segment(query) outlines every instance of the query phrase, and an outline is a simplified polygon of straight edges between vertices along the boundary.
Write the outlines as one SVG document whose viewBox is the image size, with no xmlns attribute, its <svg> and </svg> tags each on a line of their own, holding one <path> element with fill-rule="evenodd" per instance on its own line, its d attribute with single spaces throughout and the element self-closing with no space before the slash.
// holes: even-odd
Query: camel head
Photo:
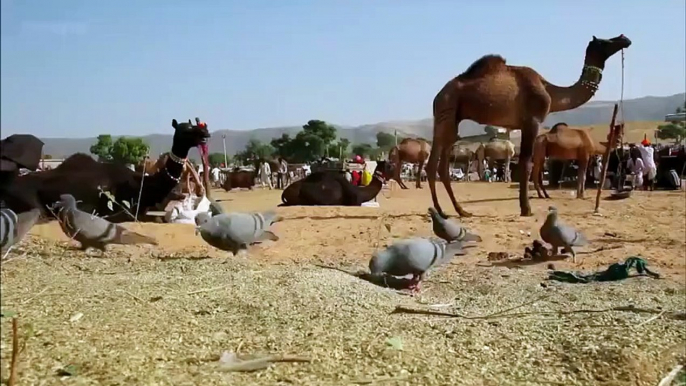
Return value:
<svg viewBox="0 0 686 386">
<path fill-rule="evenodd" d="M 586 50 L 586 64 L 598 67 L 602 69 L 606 60 L 621 50 L 630 47 L 632 43 L 631 40 L 622 34 L 616 37 L 609 39 L 599 39 L 594 36 L 592 40 L 589 43 Z"/>
<path fill-rule="evenodd" d="M 198 150 L 201 156 L 206 161 L 208 154 L 208 141 L 211 136 L 208 130 L 208 126 L 205 122 L 201 122 L 197 117 L 195 126 L 190 119 L 187 123 L 185 122 L 178 123 L 175 118 L 172 121 L 172 126 L 175 130 L 172 147 L 172 152 L 177 156 L 184 158 L 186 158 L 189 150 L 194 147 L 198 147 Z"/>
</svg>

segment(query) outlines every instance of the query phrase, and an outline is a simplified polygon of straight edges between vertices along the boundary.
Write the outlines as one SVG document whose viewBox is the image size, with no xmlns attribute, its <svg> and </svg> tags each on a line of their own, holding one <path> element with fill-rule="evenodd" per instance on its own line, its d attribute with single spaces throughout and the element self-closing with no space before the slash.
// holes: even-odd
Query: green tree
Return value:
<svg viewBox="0 0 686 386">
<path fill-rule="evenodd" d="M 220 166 L 221 164 L 225 162 L 225 158 L 223 153 L 219 153 L 215 152 L 216 153 L 210 153 L 208 156 L 208 161 L 211 166 L 216 167 Z"/>
<path fill-rule="evenodd" d="M 378 132 L 376 135 L 377 142 L 376 143 L 379 148 L 387 150 L 395 146 L 395 135 L 383 132 Z M 400 143 L 402 139 L 398 137 L 398 143 Z"/>
<path fill-rule="evenodd" d="M 659 139 L 670 140 L 674 140 L 676 144 L 681 144 L 686 137 L 686 122 L 682 121 L 676 121 L 666 124 L 658 126 L 656 135 Z M 676 112 L 677 114 L 681 113 L 686 112 L 686 101 L 683 107 L 677 107 Z"/>
<path fill-rule="evenodd" d="M 307 124 L 303 126 L 303 130 L 298 135 L 302 134 L 307 140 L 307 142 L 316 143 L 319 147 L 319 156 L 324 156 L 328 146 L 336 139 L 336 128 L 332 125 L 320 120 L 310 120 Z M 321 141 L 315 141 L 312 137 L 318 137 Z"/>
<path fill-rule="evenodd" d="M 342 156 L 344 160 L 349 154 L 348 149 L 350 145 L 350 141 L 345 138 L 339 138 L 338 142 L 329 145 L 329 149 L 328 152 L 331 157 L 337 157 Z"/>
<path fill-rule="evenodd" d="M 108 134 L 103 134 L 98 136 L 96 144 L 92 145 L 90 149 L 91 154 L 96 155 L 100 161 L 112 161 L 112 153 L 113 143 L 112 136 Z"/>
<path fill-rule="evenodd" d="M 292 144 L 293 141 L 288 133 L 283 133 L 280 138 L 273 138 L 270 143 L 274 150 L 275 154 L 285 159 L 290 162 L 293 155 Z"/>
<path fill-rule="evenodd" d="M 250 139 L 244 150 L 240 152 L 235 155 L 236 159 L 240 160 L 244 164 L 248 164 L 258 159 L 266 159 L 272 156 L 274 150 L 271 145 L 263 143 L 256 139 Z"/>
<path fill-rule="evenodd" d="M 149 152 L 149 146 L 141 138 L 133 137 L 120 137 L 113 143 L 110 154 L 112 161 L 122 164 L 137 164 L 141 162 Z"/>
<path fill-rule="evenodd" d="M 676 144 L 681 144 L 686 136 L 686 127 L 681 123 L 671 123 L 664 125 L 660 125 L 657 129 L 657 136 L 659 139 L 670 140 L 674 140 Z"/>
<path fill-rule="evenodd" d="M 360 144 L 356 145 L 353 146 L 352 151 L 354 155 L 359 155 L 364 157 L 368 156 L 369 157 L 373 156 L 376 152 L 376 150 L 372 145 L 365 143 L 364 144 Z"/>
</svg>

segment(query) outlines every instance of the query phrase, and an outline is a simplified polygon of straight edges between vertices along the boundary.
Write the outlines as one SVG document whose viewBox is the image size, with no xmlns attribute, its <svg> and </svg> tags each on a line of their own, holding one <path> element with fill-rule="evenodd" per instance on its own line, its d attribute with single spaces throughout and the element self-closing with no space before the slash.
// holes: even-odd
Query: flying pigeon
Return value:
<svg viewBox="0 0 686 386">
<path fill-rule="evenodd" d="M 461 242 L 448 243 L 435 239 L 415 238 L 398 241 L 383 250 L 375 252 L 369 263 L 369 268 L 373 276 L 374 275 L 388 274 L 394 276 L 401 276 L 412 275 L 410 287 L 413 291 L 418 291 L 420 284 L 428 270 L 439 265 L 449 261 L 456 255 L 464 255 Z"/>
<path fill-rule="evenodd" d="M 547 217 L 539 232 L 542 240 L 552 245 L 552 256 L 558 255 L 558 248 L 562 247 L 564 252 L 569 252 L 572 254 L 573 262 L 576 262 L 575 258 L 576 254 L 572 248 L 574 246 L 582 246 L 587 244 L 588 242 L 586 238 L 583 234 L 571 227 L 558 222 L 558 213 L 556 208 L 550 205 Z"/>
<path fill-rule="evenodd" d="M 97 249 L 104 252 L 108 244 L 145 244 L 158 245 L 157 241 L 153 238 L 128 230 L 120 225 L 114 224 L 104 219 L 78 209 L 77 210 L 75 198 L 69 194 L 62 194 L 55 206 L 60 208 L 57 215 L 62 229 L 67 236 L 81 243 L 81 249 L 85 251 L 90 247 Z"/>
<path fill-rule="evenodd" d="M 463 242 L 478 241 L 482 241 L 481 237 L 475 234 L 470 233 L 469 231 L 458 223 L 448 219 L 444 219 L 435 208 L 431 207 L 428 210 L 431 217 L 433 230 L 436 235 L 450 243 L 456 241 Z"/>
<path fill-rule="evenodd" d="M 219 249 L 232 252 L 235 256 L 239 251 L 246 250 L 248 246 L 254 243 L 267 240 L 278 241 L 279 237 L 267 229 L 273 224 L 284 219 L 273 211 L 268 211 L 263 213 L 224 213 L 213 216 L 208 213 L 203 212 L 198 214 L 195 219 L 197 227 L 196 230 L 207 243 Z"/>
</svg>

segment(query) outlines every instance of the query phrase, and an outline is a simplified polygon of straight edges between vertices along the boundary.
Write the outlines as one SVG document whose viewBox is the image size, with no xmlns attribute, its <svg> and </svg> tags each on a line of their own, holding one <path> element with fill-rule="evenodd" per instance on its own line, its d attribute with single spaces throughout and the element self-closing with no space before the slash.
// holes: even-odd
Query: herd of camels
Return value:
<svg viewBox="0 0 686 386">
<path fill-rule="evenodd" d="M 438 201 L 436 190 L 436 180 L 437 172 L 458 214 L 462 217 L 472 217 L 457 201 L 451 186 L 449 167 L 453 146 L 459 138 L 458 125 L 463 120 L 471 120 L 482 124 L 500 127 L 509 131 L 521 130 L 521 144 L 518 164 L 519 170 L 519 199 L 521 216 L 532 216 L 528 195 L 529 191 L 528 182 L 532 177 L 534 146 L 545 147 L 544 155 L 556 158 L 581 160 L 580 175 L 587 166 L 587 156 L 596 152 L 599 147 L 589 141 L 591 137 L 582 130 L 570 129 L 561 124 L 555 132 L 539 137 L 539 128 L 550 113 L 570 110 L 582 105 L 591 99 L 599 87 L 606 60 L 621 50 L 630 47 L 632 41 L 623 35 L 609 39 L 599 39 L 594 36 L 587 46 L 580 78 L 571 86 L 563 87 L 552 84 L 530 67 L 507 65 L 505 59 L 497 55 L 487 55 L 477 60 L 464 72 L 446 83 L 433 100 L 433 112 L 434 120 L 432 148 L 424 141 L 409 140 L 400 146 L 394 157 L 418 163 L 422 166 L 426 162 L 426 170 L 434 207 L 442 217 L 447 218 Z M 583 185 L 583 176 L 578 184 Z M 535 184 L 540 177 L 534 177 Z M 579 195 L 583 196 L 582 186 Z M 396 167 L 396 175 L 400 168 Z"/>
<path fill-rule="evenodd" d="M 510 141 L 495 139 L 471 149 L 467 146 L 454 146 L 459 139 L 458 126 L 462 120 L 470 120 L 483 124 L 501 127 L 509 131 L 521 130 L 521 141 L 519 159 L 519 197 L 521 216 L 532 216 L 528 197 L 530 181 L 533 173 L 533 181 L 539 197 L 549 197 L 541 183 L 543 166 L 546 157 L 563 160 L 575 160 L 579 163 L 577 197 L 583 198 L 584 183 L 590 156 L 603 153 L 608 144 L 595 142 L 586 130 L 572 129 L 563 123 L 556 124 L 548 133 L 539 135 L 539 127 L 550 113 L 574 109 L 586 103 L 597 91 L 607 59 L 631 45 L 631 41 L 623 35 L 608 39 L 599 39 L 594 36 L 587 46 L 581 75 L 573 85 L 566 87 L 553 85 L 530 67 L 507 65 L 505 59 L 497 55 L 487 55 L 477 60 L 464 72 L 451 80 L 438 92 L 433 102 L 434 127 L 432 144 L 420 139 L 405 139 L 389 152 L 389 164 L 394 165 L 393 176 L 403 190 L 407 188 L 400 178 L 401 163 L 405 162 L 419 164 L 419 171 L 426 165 L 427 176 L 434 206 L 442 217 L 447 218 L 438 201 L 436 193 L 436 177 L 439 176 L 458 214 L 462 217 L 471 217 L 471 213 L 465 211 L 455 198 L 451 185 L 449 163 L 451 159 L 478 160 L 480 175 L 484 158 L 505 161 L 506 182 L 510 180 L 510 161 L 515 155 L 514 145 Z M 164 164 L 166 160 L 160 159 L 156 165 L 148 165 L 151 171 Z M 421 188 L 421 178 L 416 181 L 417 188 Z"/>
<path fill-rule="evenodd" d="M 478 159 L 480 172 L 485 158 L 505 161 L 505 180 L 510 181 L 510 161 L 515 155 L 514 146 L 510 141 L 495 139 L 471 149 L 467 146 L 454 146 L 459 139 L 458 126 L 462 120 L 471 120 L 482 124 L 500 127 L 509 131 L 521 130 L 521 143 L 518 163 L 519 171 L 519 199 L 521 216 L 532 216 L 528 195 L 531 176 L 539 197 L 549 197 L 541 183 L 543 166 L 546 157 L 563 160 L 575 160 L 579 163 L 577 197 L 583 198 L 584 183 L 590 156 L 603 153 L 608 144 L 595 142 L 586 130 L 573 129 L 562 123 L 555 125 L 550 132 L 539 135 L 539 128 L 550 113 L 569 110 L 579 107 L 591 99 L 599 87 L 606 61 L 618 52 L 631 46 L 631 41 L 623 35 L 608 39 L 599 39 L 594 36 L 587 46 L 580 78 L 572 85 L 565 87 L 552 84 L 530 67 L 508 65 L 503 57 L 496 55 L 486 55 L 476 61 L 464 72 L 446 83 L 433 100 L 433 114 L 434 118 L 433 137 L 431 144 L 421 139 L 405 139 L 389 152 L 389 163 L 394 166 L 393 177 L 403 189 L 407 188 L 400 178 L 401 162 L 418 163 L 420 171 L 425 166 L 434 207 L 442 217 L 447 218 L 438 201 L 436 190 L 436 178 L 438 174 L 457 213 L 462 217 L 472 217 L 457 201 L 451 186 L 449 167 L 450 159 Z M 416 181 L 417 188 L 421 188 L 421 178 Z M 165 164 L 161 159 L 159 165 Z"/>
</svg>

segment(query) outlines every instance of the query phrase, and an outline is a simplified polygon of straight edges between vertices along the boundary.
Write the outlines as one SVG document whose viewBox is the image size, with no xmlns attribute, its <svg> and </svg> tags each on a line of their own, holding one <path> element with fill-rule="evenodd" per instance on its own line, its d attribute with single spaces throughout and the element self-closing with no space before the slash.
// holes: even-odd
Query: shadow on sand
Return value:
<svg viewBox="0 0 686 386">
<path fill-rule="evenodd" d="M 541 260 L 525 259 L 521 258 L 512 260 L 508 260 L 494 261 L 490 264 L 495 267 L 500 267 L 515 268 L 535 265 L 549 263 L 566 260 L 572 256 L 562 255 L 557 255 Z"/>
<path fill-rule="evenodd" d="M 335 267 L 317 264 L 315 264 L 316 267 L 338 271 L 358 278 L 380 287 L 385 288 L 389 288 L 398 291 L 408 289 L 411 283 L 411 280 L 406 278 L 399 278 L 387 275 L 375 276 L 370 273 L 361 270 L 356 272 L 347 271 L 343 269 Z"/>
</svg>

